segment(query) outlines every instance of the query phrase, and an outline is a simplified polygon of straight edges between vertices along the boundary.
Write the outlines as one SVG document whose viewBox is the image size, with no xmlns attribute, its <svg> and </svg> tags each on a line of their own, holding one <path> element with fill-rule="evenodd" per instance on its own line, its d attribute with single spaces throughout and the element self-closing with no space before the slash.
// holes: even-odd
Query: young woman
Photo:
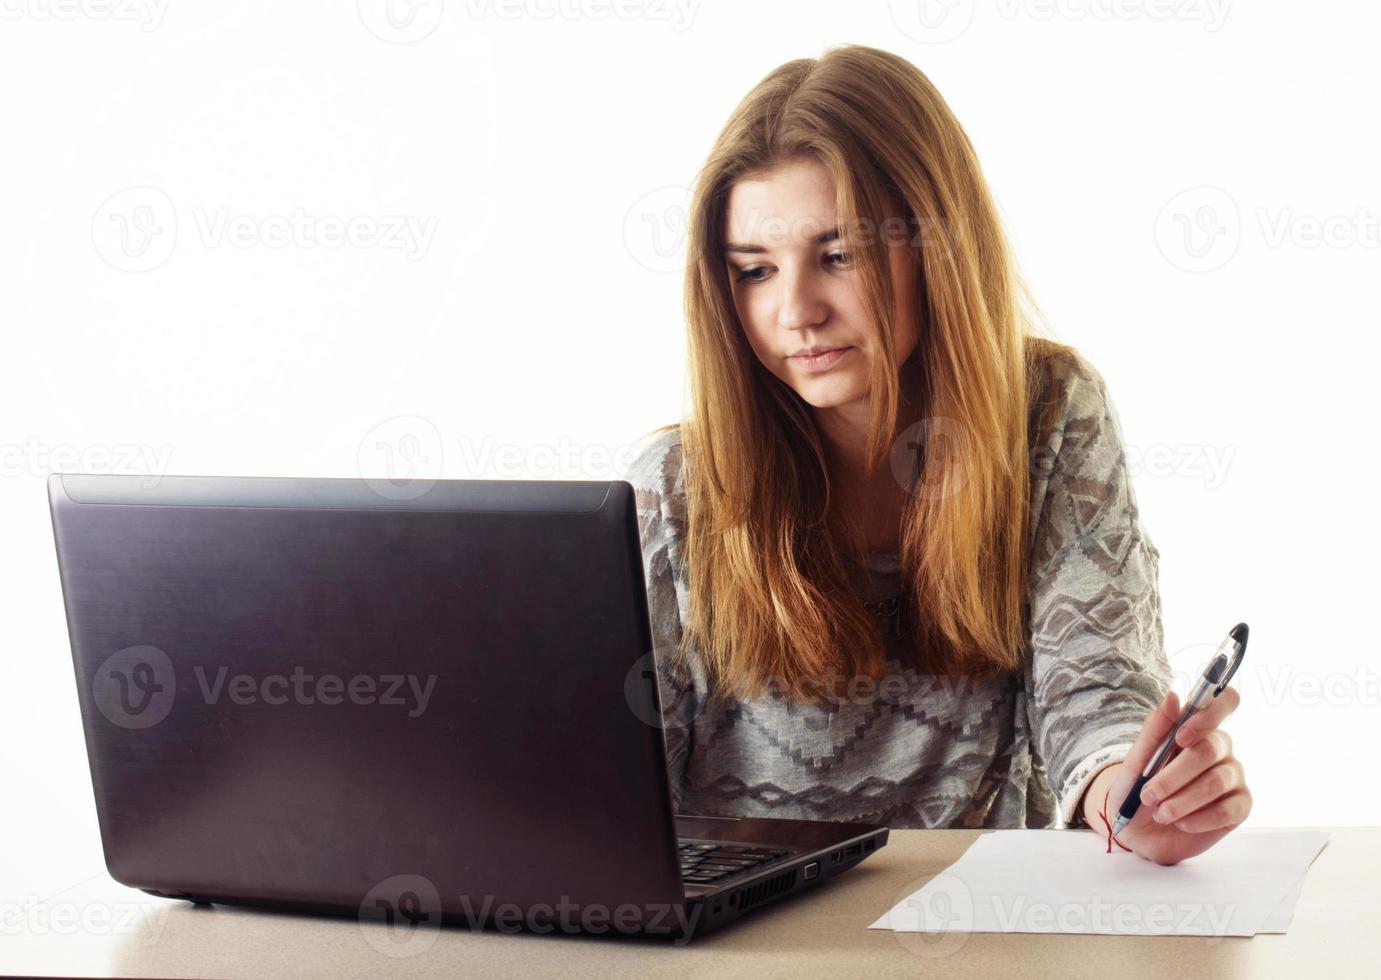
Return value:
<svg viewBox="0 0 1381 980">
<path fill-rule="evenodd" d="M 692 406 L 688 419 L 655 431 L 627 474 L 637 493 L 673 794 L 680 812 L 867 821 L 898 827 L 1096 827 L 1106 840 L 1116 809 L 1180 710 L 1163 649 L 1156 548 L 1139 523 L 1117 417 L 1100 374 L 1073 349 L 1035 335 L 1038 312 L 1017 275 L 992 199 L 967 136 L 929 80 L 906 60 L 876 49 L 848 45 L 776 68 L 744 98 L 721 133 L 697 181 L 690 218 L 686 287 Z M 1239 701 L 1230 687 L 1179 736 L 1185 750 L 1145 787 L 1142 806 L 1117 843 L 1164 865 L 1206 850 L 1246 818 L 1252 799 L 1221 723 Z"/>
</svg>

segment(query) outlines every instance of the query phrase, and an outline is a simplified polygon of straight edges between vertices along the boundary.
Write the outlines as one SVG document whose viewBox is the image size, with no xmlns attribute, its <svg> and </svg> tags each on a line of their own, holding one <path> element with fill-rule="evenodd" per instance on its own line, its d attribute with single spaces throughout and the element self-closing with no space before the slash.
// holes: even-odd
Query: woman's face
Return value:
<svg viewBox="0 0 1381 980">
<path fill-rule="evenodd" d="M 753 350 L 766 368 L 817 409 L 841 409 L 855 420 L 866 418 L 867 380 L 872 359 L 881 355 L 873 339 L 874 329 L 862 295 L 857 266 L 836 237 L 835 189 L 827 170 L 815 160 L 786 162 L 762 177 L 735 183 L 728 198 L 725 237 L 729 279 L 738 316 Z M 895 296 L 893 341 L 898 364 L 904 364 L 916 347 L 917 274 L 906 234 L 888 234 L 891 272 Z M 798 354 L 810 348 L 845 349 L 822 359 L 807 359 Z"/>
</svg>

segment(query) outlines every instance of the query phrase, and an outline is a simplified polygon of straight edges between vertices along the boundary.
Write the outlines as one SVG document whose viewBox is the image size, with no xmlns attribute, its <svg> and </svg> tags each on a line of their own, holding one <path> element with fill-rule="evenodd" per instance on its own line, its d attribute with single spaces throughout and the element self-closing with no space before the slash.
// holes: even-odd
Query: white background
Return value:
<svg viewBox="0 0 1381 980">
<path fill-rule="evenodd" d="M 5 654 L 0 663 L 0 754 L 9 866 L 17 844 L 50 881 L 84 879 L 102 868 L 44 485 L 48 470 L 267 475 L 388 475 L 378 443 L 413 446 L 444 477 L 614 477 L 640 435 L 679 416 L 686 399 L 680 263 L 684 191 L 736 101 L 773 66 L 851 40 L 911 58 L 939 86 L 974 141 L 1026 272 L 1060 339 L 1079 347 L 1105 377 L 1123 425 L 1145 526 L 1160 551 L 1165 634 L 1180 692 L 1230 626 L 1245 619 L 1253 631 L 1240 708 L 1228 725 L 1256 798 L 1249 826 L 1376 824 L 1377 783 L 1369 777 L 1381 710 L 1376 645 L 1375 415 L 1381 147 L 1376 9 L 1356 3 L 867 3 L 505 4 L 490 1 L 419 6 L 409 27 L 394 32 L 374 3 L 133 4 L 128 11 L 48 0 L 4 0 L 0 23 L 3 378 L 0 429 Z M 332 244 L 330 222 L 353 222 L 353 243 Z M 395 236 L 399 219 L 431 235 Z"/>
</svg>

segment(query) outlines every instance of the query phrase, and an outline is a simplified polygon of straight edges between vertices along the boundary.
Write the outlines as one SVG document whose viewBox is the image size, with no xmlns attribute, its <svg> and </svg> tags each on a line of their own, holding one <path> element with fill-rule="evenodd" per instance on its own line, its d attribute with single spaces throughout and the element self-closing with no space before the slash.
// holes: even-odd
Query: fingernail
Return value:
<svg viewBox="0 0 1381 980">
<path fill-rule="evenodd" d="M 1162 808 L 1156 808 L 1153 812 L 1153 817 L 1156 822 L 1163 823 L 1168 822 L 1168 815 Z"/>
<path fill-rule="evenodd" d="M 1142 798 L 1143 803 L 1153 806 L 1160 802 L 1157 794 L 1153 791 L 1145 790 L 1147 791 L 1143 791 Z"/>
</svg>

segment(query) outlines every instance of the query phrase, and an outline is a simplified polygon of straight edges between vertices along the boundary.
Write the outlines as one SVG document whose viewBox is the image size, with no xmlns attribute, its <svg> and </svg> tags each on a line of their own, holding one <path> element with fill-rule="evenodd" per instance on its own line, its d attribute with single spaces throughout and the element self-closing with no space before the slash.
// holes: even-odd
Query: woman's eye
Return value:
<svg viewBox="0 0 1381 980">
<path fill-rule="evenodd" d="M 765 267 L 758 266 L 740 270 L 737 276 L 737 282 L 762 282 L 761 274 L 767 273 Z M 827 254 L 826 258 L 835 264 L 837 268 L 848 268 L 853 264 L 852 254 L 844 251 L 834 251 Z"/>
</svg>

